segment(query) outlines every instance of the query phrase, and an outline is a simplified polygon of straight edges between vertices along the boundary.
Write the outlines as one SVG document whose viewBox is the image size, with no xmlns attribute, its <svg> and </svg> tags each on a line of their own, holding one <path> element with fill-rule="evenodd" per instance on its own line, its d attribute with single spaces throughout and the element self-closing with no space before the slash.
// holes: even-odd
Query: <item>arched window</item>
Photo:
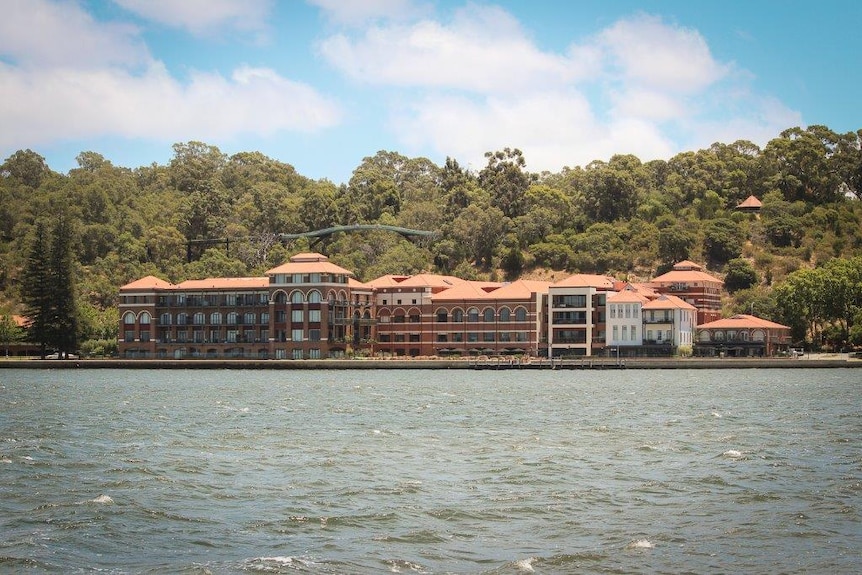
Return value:
<svg viewBox="0 0 862 575">
<path fill-rule="evenodd" d="M 764 332 L 760 330 L 755 330 L 752 334 L 752 340 L 756 342 L 763 342 L 764 340 Z"/>
<path fill-rule="evenodd" d="M 505 322 L 509 322 L 511 319 L 511 312 L 509 308 L 507 307 L 503 307 L 500 311 L 500 321 Z"/>
<path fill-rule="evenodd" d="M 170 313 L 162 313 L 160 317 L 160 324 L 163 325 L 170 325 L 172 320 L 172 317 Z"/>
<path fill-rule="evenodd" d="M 227 323 L 230 325 L 234 325 L 238 324 L 238 314 L 235 312 L 229 312 L 227 315 Z"/>
<path fill-rule="evenodd" d="M 291 293 L 291 303 L 296 304 L 300 304 L 304 302 L 304 297 L 302 292 L 297 290 Z"/>
<path fill-rule="evenodd" d="M 469 323 L 470 322 L 478 322 L 479 316 L 479 312 L 477 308 L 473 307 L 472 307 L 468 309 L 468 313 L 467 314 Z"/>
<path fill-rule="evenodd" d="M 177 316 L 177 324 L 180 325 L 186 325 L 188 322 L 187 318 L 188 318 L 187 314 L 185 313 L 179 313 Z"/>
<path fill-rule="evenodd" d="M 129 311 L 124 314 L 123 319 L 123 323 L 126 325 L 134 325 L 135 323 L 135 316 L 133 312 Z"/>
<path fill-rule="evenodd" d="M 320 303 L 321 301 L 321 296 L 320 292 L 316 290 L 313 290 L 308 293 L 308 302 L 311 303 Z"/>
<path fill-rule="evenodd" d="M 205 314 L 202 312 L 196 312 L 193 317 L 193 321 L 194 325 L 203 325 L 205 321 Z"/>
<path fill-rule="evenodd" d="M 219 325 L 223 322 L 223 317 L 221 313 L 219 312 L 215 312 L 210 314 L 210 324 L 215 325 Z"/>
<path fill-rule="evenodd" d="M 458 308 L 456 308 L 456 309 L 452 311 L 452 322 L 456 323 L 460 323 L 464 321 L 464 315 L 462 310 Z"/>
<path fill-rule="evenodd" d="M 149 313 L 147 312 L 142 312 L 140 315 L 139 319 L 139 323 L 142 325 L 149 325 L 151 322 L 151 317 Z"/>
<path fill-rule="evenodd" d="M 487 308 L 484 310 L 484 314 L 483 321 L 487 323 L 493 323 L 494 321 L 494 310 L 491 308 Z"/>
<path fill-rule="evenodd" d="M 518 307 L 515 311 L 515 315 L 516 321 L 521 322 L 526 321 L 527 319 L 527 313 L 526 309 L 522 307 Z"/>
<path fill-rule="evenodd" d="M 704 342 L 709 342 L 710 340 L 710 333 L 708 330 L 704 330 L 699 333 L 699 338 L 698 336 L 699 341 Z"/>
<path fill-rule="evenodd" d="M 285 292 L 283 291 L 279 291 L 275 293 L 275 303 L 278 304 L 283 304 L 287 302 L 287 297 Z"/>
<path fill-rule="evenodd" d="M 336 295 L 334 291 L 330 290 L 327 294 L 327 300 L 329 305 L 331 306 L 335 304 L 336 299 Z"/>
</svg>

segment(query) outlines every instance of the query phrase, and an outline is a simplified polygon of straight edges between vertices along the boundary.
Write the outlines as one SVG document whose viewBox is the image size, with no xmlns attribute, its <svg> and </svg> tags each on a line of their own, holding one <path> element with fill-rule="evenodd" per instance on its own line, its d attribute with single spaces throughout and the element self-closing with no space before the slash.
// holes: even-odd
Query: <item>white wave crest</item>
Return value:
<svg viewBox="0 0 862 575">
<path fill-rule="evenodd" d="M 654 548 L 654 544 L 646 539 L 641 539 L 632 542 L 628 544 L 627 549 L 650 549 Z"/>
<path fill-rule="evenodd" d="M 735 459 L 741 458 L 743 457 L 743 453 L 737 450 L 730 449 L 722 453 L 723 458 L 724 457 Z"/>
<path fill-rule="evenodd" d="M 535 571 L 532 564 L 535 558 L 531 557 L 530 558 L 522 559 L 514 562 L 514 566 L 521 572 L 531 573 Z"/>
<path fill-rule="evenodd" d="M 91 500 L 92 503 L 103 504 L 113 504 L 114 500 L 110 496 L 102 494 L 95 498 Z"/>
</svg>

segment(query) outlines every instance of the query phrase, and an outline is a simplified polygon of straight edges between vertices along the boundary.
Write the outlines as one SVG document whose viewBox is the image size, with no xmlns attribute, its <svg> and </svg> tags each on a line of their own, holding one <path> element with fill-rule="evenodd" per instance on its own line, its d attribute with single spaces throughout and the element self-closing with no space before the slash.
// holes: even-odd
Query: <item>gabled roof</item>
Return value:
<svg viewBox="0 0 862 575">
<path fill-rule="evenodd" d="M 361 282 L 353 277 L 348 277 L 348 286 L 353 289 L 361 290 L 365 289 L 370 290 L 374 288 L 366 283 Z"/>
<path fill-rule="evenodd" d="M 673 265 L 672 269 L 678 271 L 702 271 L 703 267 L 696 263 L 689 260 L 684 260 Z"/>
<path fill-rule="evenodd" d="M 653 279 L 648 285 L 652 286 L 662 283 L 682 283 L 711 282 L 723 285 L 723 281 L 703 271 L 701 266 L 688 260 L 675 264 L 672 270 Z"/>
<path fill-rule="evenodd" d="M 750 195 L 747 199 L 740 203 L 737 207 L 737 209 L 746 210 L 758 210 L 762 208 L 762 202 L 753 195 Z"/>
<path fill-rule="evenodd" d="M 663 294 L 643 305 L 643 310 L 685 309 L 695 311 L 697 311 L 696 307 L 676 296 L 668 294 Z"/>
<path fill-rule="evenodd" d="M 391 274 L 378 277 L 367 282 L 365 285 L 374 288 L 380 288 L 391 287 L 399 285 L 411 276 L 399 275 L 393 275 Z"/>
<path fill-rule="evenodd" d="M 537 280 L 515 280 L 517 281 L 505 284 L 489 293 L 491 298 L 500 300 L 511 299 L 509 300 L 530 299 L 537 293 L 547 293 L 549 288 L 552 284 L 552 282 Z"/>
<path fill-rule="evenodd" d="M 300 253 L 291 257 L 290 261 L 267 271 L 265 275 L 286 274 L 326 273 L 329 274 L 341 274 L 353 276 L 353 272 L 345 269 L 330 262 L 326 256 L 318 253 Z"/>
<path fill-rule="evenodd" d="M 649 301 L 649 298 L 632 289 L 625 289 L 615 293 L 607 297 L 607 303 L 645 303 Z"/>
<path fill-rule="evenodd" d="M 405 287 L 437 287 L 450 288 L 460 284 L 469 283 L 468 281 L 454 276 L 442 275 L 426 273 L 422 273 L 409 277 L 398 284 Z"/>
<path fill-rule="evenodd" d="M 213 278 L 186 280 L 174 286 L 176 289 L 185 290 L 231 289 L 260 289 L 269 287 L 269 279 L 266 277 L 239 277 L 237 278 Z"/>
<path fill-rule="evenodd" d="M 463 281 L 465 282 L 434 294 L 431 297 L 432 301 L 443 301 L 462 300 L 471 301 L 489 298 L 489 293 L 485 290 L 486 284 L 483 282 L 479 282 Z"/>
<path fill-rule="evenodd" d="M 155 276 L 149 275 L 124 285 L 119 289 L 122 291 L 141 290 L 170 289 L 176 286 Z"/>
<path fill-rule="evenodd" d="M 779 329 L 790 330 L 790 327 L 754 316 L 745 314 L 738 314 L 728 318 L 724 318 L 711 322 L 699 325 L 697 329 L 749 329 L 753 328 L 770 329 Z"/>
<path fill-rule="evenodd" d="M 597 289 L 610 290 L 614 287 L 615 280 L 609 276 L 590 274 L 575 274 L 553 284 L 553 287 L 593 287 Z"/>
</svg>

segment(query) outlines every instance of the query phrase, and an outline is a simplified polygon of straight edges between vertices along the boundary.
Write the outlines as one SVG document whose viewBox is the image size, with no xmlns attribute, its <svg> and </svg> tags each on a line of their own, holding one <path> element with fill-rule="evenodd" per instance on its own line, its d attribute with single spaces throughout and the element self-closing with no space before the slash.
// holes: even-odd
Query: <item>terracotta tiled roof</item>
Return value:
<svg viewBox="0 0 862 575">
<path fill-rule="evenodd" d="M 166 281 L 152 275 L 148 275 L 125 285 L 120 288 L 121 291 L 141 290 L 170 289 L 174 287 L 174 285 Z"/>
<path fill-rule="evenodd" d="M 609 276 L 589 274 L 575 274 L 553 284 L 554 287 L 593 287 L 599 289 L 604 289 L 608 290 L 613 289 L 615 280 Z"/>
<path fill-rule="evenodd" d="M 745 209 L 754 210 L 762 208 L 762 202 L 753 195 L 750 195 L 749 197 L 737 206 L 737 209 Z"/>
<path fill-rule="evenodd" d="M 411 276 L 399 275 L 384 275 L 366 282 L 366 285 L 375 288 L 382 288 L 396 286 Z"/>
<path fill-rule="evenodd" d="M 607 303 L 646 303 L 650 299 L 634 290 L 623 290 L 607 296 Z"/>
<path fill-rule="evenodd" d="M 232 289 L 266 289 L 269 285 L 269 279 L 266 277 L 241 277 L 237 278 L 211 278 L 191 280 L 186 280 L 175 286 L 175 289 L 184 290 Z"/>
<path fill-rule="evenodd" d="M 663 283 L 679 283 L 712 282 L 723 285 L 723 281 L 703 271 L 702 266 L 687 260 L 678 263 L 674 265 L 672 270 L 653 279 L 648 285 L 652 286 Z"/>
<path fill-rule="evenodd" d="M 702 271 L 703 267 L 696 263 L 689 260 L 685 260 L 675 264 L 673 267 L 673 270 L 682 271 L 691 270 L 698 271 Z"/>
<path fill-rule="evenodd" d="M 369 290 L 374 289 L 369 284 L 361 282 L 353 277 L 348 277 L 348 286 L 353 289 L 361 290 L 366 289 L 364 290 Z"/>
<path fill-rule="evenodd" d="M 342 274 L 353 277 L 354 273 L 330 262 L 326 256 L 318 253 L 300 253 L 291 257 L 290 261 L 267 271 L 266 275 L 302 273 L 300 274 L 313 273 Z"/>
<path fill-rule="evenodd" d="M 465 300 L 469 301 L 489 298 L 489 293 L 484 289 L 485 283 L 465 281 L 464 282 L 432 295 L 432 301 L 439 301 Z"/>
<path fill-rule="evenodd" d="M 738 314 L 728 318 L 724 318 L 698 326 L 698 329 L 749 329 L 753 328 L 770 329 L 782 329 L 789 330 L 790 327 L 750 315 L 744 314 Z"/>
<path fill-rule="evenodd" d="M 26 327 L 29 323 L 29 319 L 23 316 L 16 315 L 11 316 L 12 320 L 16 325 L 17 327 L 22 328 Z"/>
<path fill-rule="evenodd" d="M 399 283 L 406 287 L 440 287 L 449 288 L 469 282 L 466 280 L 453 276 L 425 273 L 412 276 Z"/>
<path fill-rule="evenodd" d="M 643 309 L 647 310 L 670 309 L 686 309 L 696 311 L 696 307 L 676 296 L 668 294 L 663 294 L 643 305 Z"/>
<path fill-rule="evenodd" d="M 490 296 L 495 299 L 526 299 L 530 298 L 537 293 L 547 293 L 552 282 L 536 280 L 518 280 L 513 282 L 506 284 L 490 292 Z"/>
</svg>

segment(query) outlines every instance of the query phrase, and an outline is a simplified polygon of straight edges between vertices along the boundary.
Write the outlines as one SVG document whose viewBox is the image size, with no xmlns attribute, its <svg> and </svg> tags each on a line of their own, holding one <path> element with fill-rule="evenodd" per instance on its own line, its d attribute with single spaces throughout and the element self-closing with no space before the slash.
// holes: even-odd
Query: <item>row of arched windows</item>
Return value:
<svg viewBox="0 0 862 575">
<path fill-rule="evenodd" d="M 526 308 L 522 307 L 515 308 L 514 312 L 507 307 L 500 308 L 498 314 L 493 308 L 489 307 L 481 311 L 475 307 L 470 307 L 466 311 L 460 308 L 455 308 L 451 310 L 444 308 L 439 308 L 434 312 L 436 323 L 459 323 L 468 322 L 473 323 L 482 322 L 487 323 L 516 321 L 520 322 L 527 321 L 528 314 Z M 393 323 L 404 323 L 404 318 L 409 318 L 412 323 L 418 322 L 421 313 L 413 307 L 406 315 L 403 309 L 396 309 L 391 315 Z M 380 312 L 379 317 L 383 323 L 387 322 L 386 318 L 390 317 L 388 313 Z"/>
<path fill-rule="evenodd" d="M 293 304 L 312 303 L 322 303 L 323 299 L 321 293 L 317 290 L 312 290 L 305 292 L 298 290 L 291 291 L 289 295 L 285 291 L 277 290 L 274 295 L 274 299 L 275 303 L 280 304 L 289 303 Z M 345 291 L 336 292 L 330 290 L 327 294 L 327 303 L 333 304 L 337 301 L 347 301 L 348 297 Z"/>
</svg>

